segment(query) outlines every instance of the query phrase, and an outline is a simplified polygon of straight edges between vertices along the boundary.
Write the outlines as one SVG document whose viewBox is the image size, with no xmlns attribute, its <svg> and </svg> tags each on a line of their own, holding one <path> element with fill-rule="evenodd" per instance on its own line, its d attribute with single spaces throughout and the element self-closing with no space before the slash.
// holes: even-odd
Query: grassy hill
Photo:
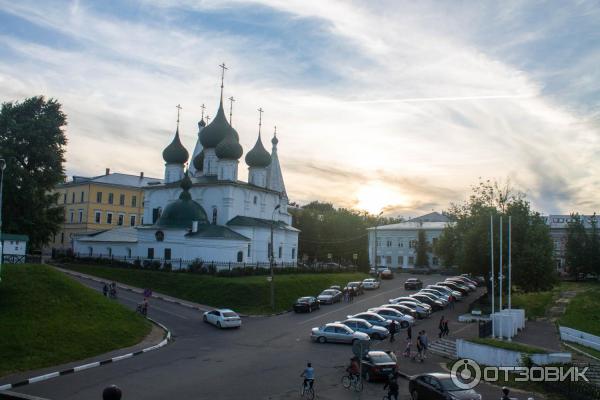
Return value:
<svg viewBox="0 0 600 400">
<path fill-rule="evenodd" d="M 155 291 L 190 301 L 217 307 L 228 307 L 242 313 L 255 314 L 268 313 L 272 311 L 270 305 L 270 285 L 265 276 L 227 277 L 220 277 L 182 273 L 155 271 L 91 265 L 78 265 L 68 264 L 65 268 L 142 288 L 151 288 Z M 276 311 L 288 310 L 298 297 L 318 294 L 324 289 L 334 284 L 344 285 L 349 281 L 365 279 L 367 275 L 363 273 L 317 273 L 313 274 L 288 274 L 275 276 Z"/>
<path fill-rule="evenodd" d="M 146 320 L 115 302 L 104 298 L 101 294 L 83 286 L 47 265 L 3 265 L 0 286 L 0 377 L 15 372 L 31 370 L 82 359 L 138 343 L 149 333 L 151 326 Z"/>
</svg>

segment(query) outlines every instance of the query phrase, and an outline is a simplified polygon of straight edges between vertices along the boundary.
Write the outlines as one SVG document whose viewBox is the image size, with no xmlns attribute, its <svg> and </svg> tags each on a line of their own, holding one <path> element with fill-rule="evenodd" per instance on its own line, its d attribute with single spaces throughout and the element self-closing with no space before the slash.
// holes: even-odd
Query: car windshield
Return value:
<svg viewBox="0 0 600 400">
<path fill-rule="evenodd" d="M 334 295 L 335 293 L 335 291 L 333 290 L 326 290 L 322 292 L 321 295 Z"/>
<path fill-rule="evenodd" d="M 237 314 L 233 312 L 224 312 L 223 315 L 225 317 L 237 317 Z"/>
<path fill-rule="evenodd" d="M 453 380 L 449 377 L 447 378 L 438 378 L 442 386 L 445 391 L 456 391 L 463 390 L 455 384 Z"/>
<path fill-rule="evenodd" d="M 374 279 L 365 279 L 363 282 L 367 283 L 370 282 L 374 282 Z"/>
<path fill-rule="evenodd" d="M 373 354 L 369 354 L 369 357 L 374 364 L 393 363 L 394 363 L 393 359 L 386 353 L 383 352 L 379 353 L 380 352 Z"/>
<path fill-rule="evenodd" d="M 352 282 L 347 285 L 350 287 L 354 287 L 359 285 L 359 284 L 355 282 Z"/>
<path fill-rule="evenodd" d="M 309 302 L 311 298 L 309 297 L 302 297 L 297 300 L 298 303 L 307 303 Z"/>
</svg>

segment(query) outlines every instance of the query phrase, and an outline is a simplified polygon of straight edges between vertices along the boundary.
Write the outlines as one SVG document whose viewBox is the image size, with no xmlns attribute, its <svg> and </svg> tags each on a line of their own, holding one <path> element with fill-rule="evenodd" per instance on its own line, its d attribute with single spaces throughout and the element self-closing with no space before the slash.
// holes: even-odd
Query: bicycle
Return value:
<svg viewBox="0 0 600 400">
<path fill-rule="evenodd" d="M 360 380 L 358 375 L 352 374 L 347 374 L 349 375 L 344 375 L 341 380 L 341 382 L 344 388 L 348 389 L 352 388 L 353 390 L 357 392 L 361 392 L 363 389 L 363 384 L 362 380 Z"/>
<path fill-rule="evenodd" d="M 310 380 L 306 380 L 308 381 L 302 383 L 301 391 L 300 392 L 300 396 L 301 398 L 305 398 L 309 400 L 313 400 L 315 396 L 314 387 L 313 389 L 314 383 L 314 379 L 311 384 Z"/>
</svg>

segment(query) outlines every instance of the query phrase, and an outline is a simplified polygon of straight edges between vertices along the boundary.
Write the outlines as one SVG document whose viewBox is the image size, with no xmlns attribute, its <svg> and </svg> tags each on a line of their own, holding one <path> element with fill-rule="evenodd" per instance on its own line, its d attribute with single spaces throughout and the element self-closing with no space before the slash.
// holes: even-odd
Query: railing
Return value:
<svg viewBox="0 0 600 400">
<path fill-rule="evenodd" d="M 3 264 L 13 264 L 34 263 L 41 263 L 41 256 L 37 255 L 23 255 L 3 254 Z"/>
</svg>

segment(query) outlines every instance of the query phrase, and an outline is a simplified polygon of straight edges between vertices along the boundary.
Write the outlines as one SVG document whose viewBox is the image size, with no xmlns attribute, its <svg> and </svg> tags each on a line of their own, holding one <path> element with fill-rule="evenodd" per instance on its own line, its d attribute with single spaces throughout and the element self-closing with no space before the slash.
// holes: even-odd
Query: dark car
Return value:
<svg viewBox="0 0 600 400">
<path fill-rule="evenodd" d="M 380 308 L 390 308 L 395 309 L 403 313 L 411 316 L 415 318 L 419 317 L 416 311 L 416 307 L 410 307 L 404 304 L 400 304 L 398 303 L 396 304 L 385 304 L 380 306 Z"/>
<path fill-rule="evenodd" d="M 411 377 L 409 383 L 409 391 L 412 399 L 443 400 L 453 399 L 454 400 L 481 400 L 482 396 L 472 389 L 464 389 L 460 388 L 454 383 L 450 374 L 444 373 L 427 373 Z"/>
<path fill-rule="evenodd" d="M 423 303 L 427 304 L 431 306 L 433 311 L 441 310 L 445 307 L 441 301 L 437 300 L 432 297 L 425 294 L 415 294 L 410 296 L 411 297 Z"/>
<path fill-rule="evenodd" d="M 387 380 L 390 374 L 396 374 L 397 363 L 388 352 L 380 351 L 369 351 L 362 360 L 362 368 L 363 376 L 366 381 L 381 380 Z"/>
<path fill-rule="evenodd" d="M 419 290 L 423 288 L 423 282 L 417 278 L 408 278 L 404 284 L 405 291 L 406 290 Z"/>
<path fill-rule="evenodd" d="M 355 295 L 360 295 L 364 293 L 364 289 L 362 283 L 363 282 L 357 281 L 355 282 L 349 282 L 344 289 L 347 290 L 353 290 Z"/>
<path fill-rule="evenodd" d="M 458 283 L 449 281 L 445 281 L 443 282 L 439 282 L 435 284 L 438 285 L 448 287 L 453 290 L 455 290 L 461 293 L 463 297 L 467 296 L 470 292 L 469 289 L 462 285 Z"/>
<path fill-rule="evenodd" d="M 318 300 L 314 297 L 302 297 L 297 300 L 293 306 L 294 311 L 298 313 L 303 312 L 311 312 L 320 308 L 320 304 Z"/>
</svg>

